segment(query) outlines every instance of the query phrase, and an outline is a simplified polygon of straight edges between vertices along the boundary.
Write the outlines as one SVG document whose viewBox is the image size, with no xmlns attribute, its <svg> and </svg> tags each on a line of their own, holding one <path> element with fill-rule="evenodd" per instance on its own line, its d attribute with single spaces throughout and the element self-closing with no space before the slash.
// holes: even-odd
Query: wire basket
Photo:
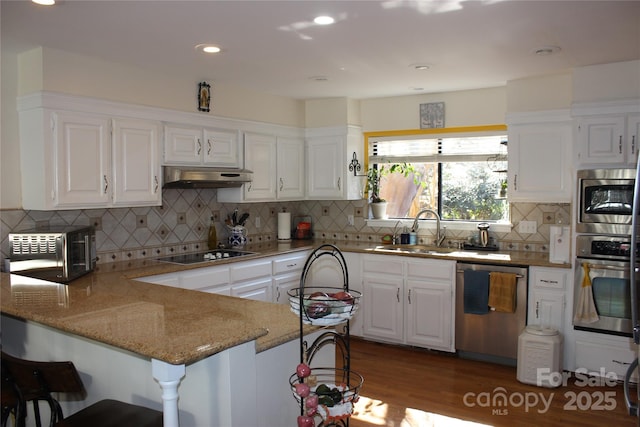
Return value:
<svg viewBox="0 0 640 427">
<path fill-rule="evenodd" d="M 338 421 L 350 417 L 359 398 L 359 391 L 364 381 L 363 376 L 354 371 L 335 368 L 312 368 L 309 376 L 301 379 L 296 372 L 289 379 L 292 392 L 294 397 L 300 405 L 304 407 L 311 416 L 318 415 L 325 421 Z M 306 383 L 309 388 L 309 396 L 302 397 L 297 392 L 296 385 Z M 309 402 L 318 402 L 315 406 Z"/>
<path fill-rule="evenodd" d="M 361 293 L 357 291 L 353 290 L 346 291 L 342 288 L 324 287 L 306 287 L 302 296 L 302 302 L 303 306 L 302 315 L 302 320 L 305 324 L 309 324 L 319 326 L 331 326 L 339 324 L 351 319 L 353 315 L 357 312 L 360 303 Z M 289 300 L 291 311 L 300 317 L 300 288 L 295 288 L 288 291 Z"/>
</svg>

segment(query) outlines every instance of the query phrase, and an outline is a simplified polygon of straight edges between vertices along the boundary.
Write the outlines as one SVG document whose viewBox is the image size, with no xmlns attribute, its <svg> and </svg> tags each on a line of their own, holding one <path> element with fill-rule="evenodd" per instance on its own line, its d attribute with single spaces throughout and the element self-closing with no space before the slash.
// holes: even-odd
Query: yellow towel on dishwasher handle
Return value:
<svg viewBox="0 0 640 427">
<path fill-rule="evenodd" d="M 516 287 L 517 275 L 513 273 L 491 272 L 490 275 L 489 301 L 488 305 L 498 312 L 514 313 L 516 309 Z"/>
</svg>

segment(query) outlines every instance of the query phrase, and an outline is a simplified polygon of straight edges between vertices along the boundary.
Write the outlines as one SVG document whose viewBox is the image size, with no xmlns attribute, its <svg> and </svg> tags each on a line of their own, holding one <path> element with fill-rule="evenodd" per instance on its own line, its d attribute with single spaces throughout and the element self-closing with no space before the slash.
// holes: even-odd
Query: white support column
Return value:
<svg viewBox="0 0 640 427">
<path fill-rule="evenodd" d="M 156 359 L 152 359 L 152 371 L 153 377 L 157 380 L 161 387 L 162 391 L 164 427 L 179 427 L 178 406 L 178 387 L 181 380 L 185 375 L 186 370 L 185 365 L 173 365 Z"/>
</svg>

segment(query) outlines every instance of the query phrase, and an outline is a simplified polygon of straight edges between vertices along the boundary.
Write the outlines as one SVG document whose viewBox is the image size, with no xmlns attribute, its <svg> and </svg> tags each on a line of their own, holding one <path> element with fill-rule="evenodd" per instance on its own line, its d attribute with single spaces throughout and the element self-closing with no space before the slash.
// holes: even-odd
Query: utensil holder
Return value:
<svg viewBox="0 0 640 427">
<path fill-rule="evenodd" d="M 229 227 L 230 233 L 228 239 L 230 246 L 237 248 L 244 247 L 247 242 L 246 232 L 246 228 L 239 225 L 235 225 L 237 226 Z"/>
</svg>

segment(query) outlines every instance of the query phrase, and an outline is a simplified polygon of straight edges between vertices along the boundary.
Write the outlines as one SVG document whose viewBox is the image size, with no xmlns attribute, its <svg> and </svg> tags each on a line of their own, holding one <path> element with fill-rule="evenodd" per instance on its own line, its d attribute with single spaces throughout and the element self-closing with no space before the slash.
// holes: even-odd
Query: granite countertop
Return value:
<svg viewBox="0 0 640 427">
<path fill-rule="evenodd" d="M 1 295 L 0 306 L 3 314 L 35 322 L 173 364 L 189 364 L 248 341 L 256 340 L 256 353 L 300 337 L 299 319 L 290 312 L 288 305 L 269 303 L 145 283 L 135 280 L 140 277 L 235 262 L 236 258 L 188 265 L 164 263 L 152 259 L 128 261 L 99 265 L 94 272 L 77 279 L 67 285 L 56 284 L 4 273 L 0 274 Z M 569 268 L 570 264 L 550 264 L 546 254 L 524 252 L 508 253 L 479 253 L 471 251 L 452 251 L 443 255 L 400 253 L 373 250 L 378 244 L 370 242 L 323 242 L 306 240 L 302 241 L 258 243 L 245 248 L 257 254 L 239 258 L 243 261 L 315 248 L 324 243 L 332 243 L 345 252 L 392 254 L 411 257 L 432 258 L 498 264 L 548 266 Z M 317 327 L 305 326 L 304 333 L 315 331 Z"/>
<path fill-rule="evenodd" d="M 116 271 L 96 271 L 77 279 L 66 285 L 48 282 L 5 273 L 0 274 L 1 297 L 1 310 L 3 314 L 35 322 L 69 333 L 87 338 L 172 364 L 189 364 L 248 341 L 256 340 L 256 353 L 300 337 L 299 319 L 290 311 L 289 306 L 206 293 L 141 282 L 127 277 L 127 269 L 121 265 Z M 142 276 L 145 269 L 137 267 L 131 270 L 133 276 Z M 304 334 L 319 328 L 304 325 Z"/>
</svg>

